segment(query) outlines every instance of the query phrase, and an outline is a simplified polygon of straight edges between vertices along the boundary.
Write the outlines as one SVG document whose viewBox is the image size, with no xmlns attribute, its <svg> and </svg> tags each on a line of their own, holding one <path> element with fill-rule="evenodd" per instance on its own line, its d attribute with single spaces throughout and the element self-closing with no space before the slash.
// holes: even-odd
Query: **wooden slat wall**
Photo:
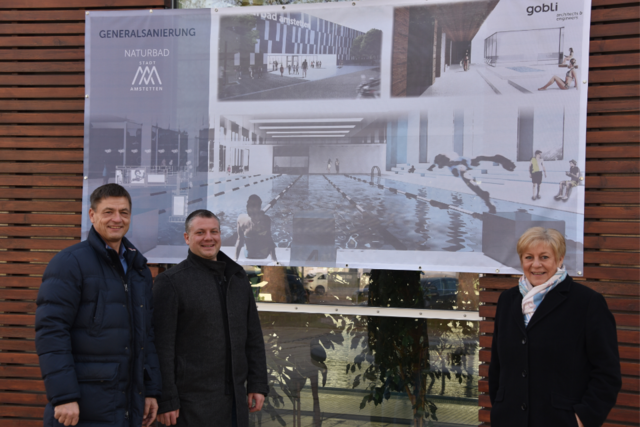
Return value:
<svg viewBox="0 0 640 427">
<path fill-rule="evenodd" d="M 165 8 L 165 0 L 0 0 L 0 426 L 5 427 L 41 427 L 46 398 L 35 351 L 34 311 L 40 278 L 48 262 L 56 252 L 79 241 L 81 219 L 84 101 L 84 19 L 88 10 Z"/>
<path fill-rule="evenodd" d="M 620 0 L 593 0 L 591 26 L 589 92 L 587 130 L 586 171 L 584 284 L 604 294 L 617 322 L 620 355 L 622 359 L 623 386 L 616 405 L 604 426 L 640 426 L 640 327 L 639 311 L 640 307 L 640 193 L 640 178 L 639 174 L 640 140 L 640 5 L 638 1 Z M 487 381 L 495 308 L 500 292 L 517 285 L 517 278 L 490 276 L 481 279 L 480 314 L 485 320 L 481 322 L 480 353 L 480 381 L 479 418 L 483 426 L 490 425 L 490 404 Z"/>
<path fill-rule="evenodd" d="M 0 228 L 0 311 L 0 424 L 4 427 L 40 427 L 45 399 L 34 343 L 34 303 L 44 268 L 55 252 L 77 242 L 80 236 L 84 90 L 84 10 L 163 8 L 165 0 L 0 0 Z M 613 0 L 594 0 L 592 17 L 586 177 L 585 272 L 587 284 L 605 295 L 617 319 L 624 377 L 623 390 L 606 426 L 638 426 L 640 357 L 639 302 L 640 229 L 639 216 L 640 94 L 640 7 L 637 1 Z M 487 374 L 494 307 L 500 291 L 515 285 L 517 279 L 500 277 L 482 278 L 481 315 L 488 320 L 481 322 L 481 376 Z M 488 426 L 490 404 L 487 395 L 481 395 L 479 419 Z M 488 392 L 485 379 L 480 381 L 480 391 Z"/>
</svg>

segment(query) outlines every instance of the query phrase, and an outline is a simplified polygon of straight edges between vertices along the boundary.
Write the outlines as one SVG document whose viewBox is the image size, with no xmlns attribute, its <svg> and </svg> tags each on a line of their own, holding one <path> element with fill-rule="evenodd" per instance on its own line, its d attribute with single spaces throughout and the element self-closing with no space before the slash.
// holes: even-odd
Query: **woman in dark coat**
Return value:
<svg viewBox="0 0 640 427">
<path fill-rule="evenodd" d="M 524 273 L 518 286 L 503 292 L 499 299 L 495 320 L 489 376 L 490 399 L 492 404 L 491 423 L 493 427 L 510 426 L 546 427 L 563 426 L 597 427 L 602 425 L 615 402 L 621 386 L 621 379 L 615 320 L 608 308 L 605 299 L 598 293 L 572 280 L 562 267 L 566 248 L 564 238 L 557 230 L 535 227 L 526 231 L 519 240 L 517 247 Z"/>
</svg>

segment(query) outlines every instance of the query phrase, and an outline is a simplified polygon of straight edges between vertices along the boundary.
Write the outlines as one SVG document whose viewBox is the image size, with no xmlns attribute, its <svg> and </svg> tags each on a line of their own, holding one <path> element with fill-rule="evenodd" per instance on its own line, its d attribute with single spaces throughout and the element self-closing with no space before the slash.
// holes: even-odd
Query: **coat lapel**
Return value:
<svg viewBox="0 0 640 427">
<path fill-rule="evenodd" d="M 568 277 L 564 281 L 557 285 L 556 288 L 549 292 L 545 297 L 536 310 L 529 323 L 527 329 L 531 329 L 543 318 L 553 311 L 565 301 L 571 285 L 571 282 Z"/>
</svg>

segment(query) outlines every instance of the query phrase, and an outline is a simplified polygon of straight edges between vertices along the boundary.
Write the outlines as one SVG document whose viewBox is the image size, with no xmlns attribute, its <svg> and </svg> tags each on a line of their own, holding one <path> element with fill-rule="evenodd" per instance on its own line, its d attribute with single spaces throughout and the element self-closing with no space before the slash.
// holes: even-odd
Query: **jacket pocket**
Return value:
<svg viewBox="0 0 640 427">
<path fill-rule="evenodd" d="M 94 422 L 113 423 L 115 420 L 115 400 L 117 389 L 117 380 L 119 363 L 97 363 L 90 362 L 86 363 L 76 363 L 75 369 L 81 395 L 80 401 L 78 402 L 80 411 L 80 422 L 84 422 L 89 421 Z"/>
<path fill-rule="evenodd" d="M 105 297 L 103 292 L 98 292 L 98 295 L 95 308 L 91 322 L 93 332 L 95 333 L 99 330 L 102 325 L 104 315 L 105 307 Z"/>
<path fill-rule="evenodd" d="M 551 404 L 556 410 L 556 414 L 558 419 L 562 421 L 563 425 L 574 427 L 577 427 L 578 425 L 575 415 L 575 412 L 573 406 L 579 402 L 577 402 L 562 395 L 555 393 L 551 393 Z"/>
</svg>

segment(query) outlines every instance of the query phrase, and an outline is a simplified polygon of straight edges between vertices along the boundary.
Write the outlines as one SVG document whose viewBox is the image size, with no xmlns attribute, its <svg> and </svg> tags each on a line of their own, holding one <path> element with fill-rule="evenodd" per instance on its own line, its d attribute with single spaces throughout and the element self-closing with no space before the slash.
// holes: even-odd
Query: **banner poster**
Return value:
<svg viewBox="0 0 640 427">
<path fill-rule="evenodd" d="M 100 184 L 116 182 L 126 187 L 133 197 L 132 224 L 128 237 L 151 263 L 178 263 L 187 256 L 183 235 L 185 218 L 196 209 L 209 209 L 221 219 L 222 251 L 242 264 L 395 269 L 514 274 L 520 270 L 516 241 L 527 228 L 541 226 L 558 229 L 567 239 L 566 267 L 573 276 L 583 273 L 584 180 L 590 4 L 584 0 L 534 1 L 529 0 L 417 1 L 366 1 L 336 3 L 190 10 L 86 12 L 86 74 L 85 163 L 83 237 L 90 231 L 89 196 Z"/>
</svg>

